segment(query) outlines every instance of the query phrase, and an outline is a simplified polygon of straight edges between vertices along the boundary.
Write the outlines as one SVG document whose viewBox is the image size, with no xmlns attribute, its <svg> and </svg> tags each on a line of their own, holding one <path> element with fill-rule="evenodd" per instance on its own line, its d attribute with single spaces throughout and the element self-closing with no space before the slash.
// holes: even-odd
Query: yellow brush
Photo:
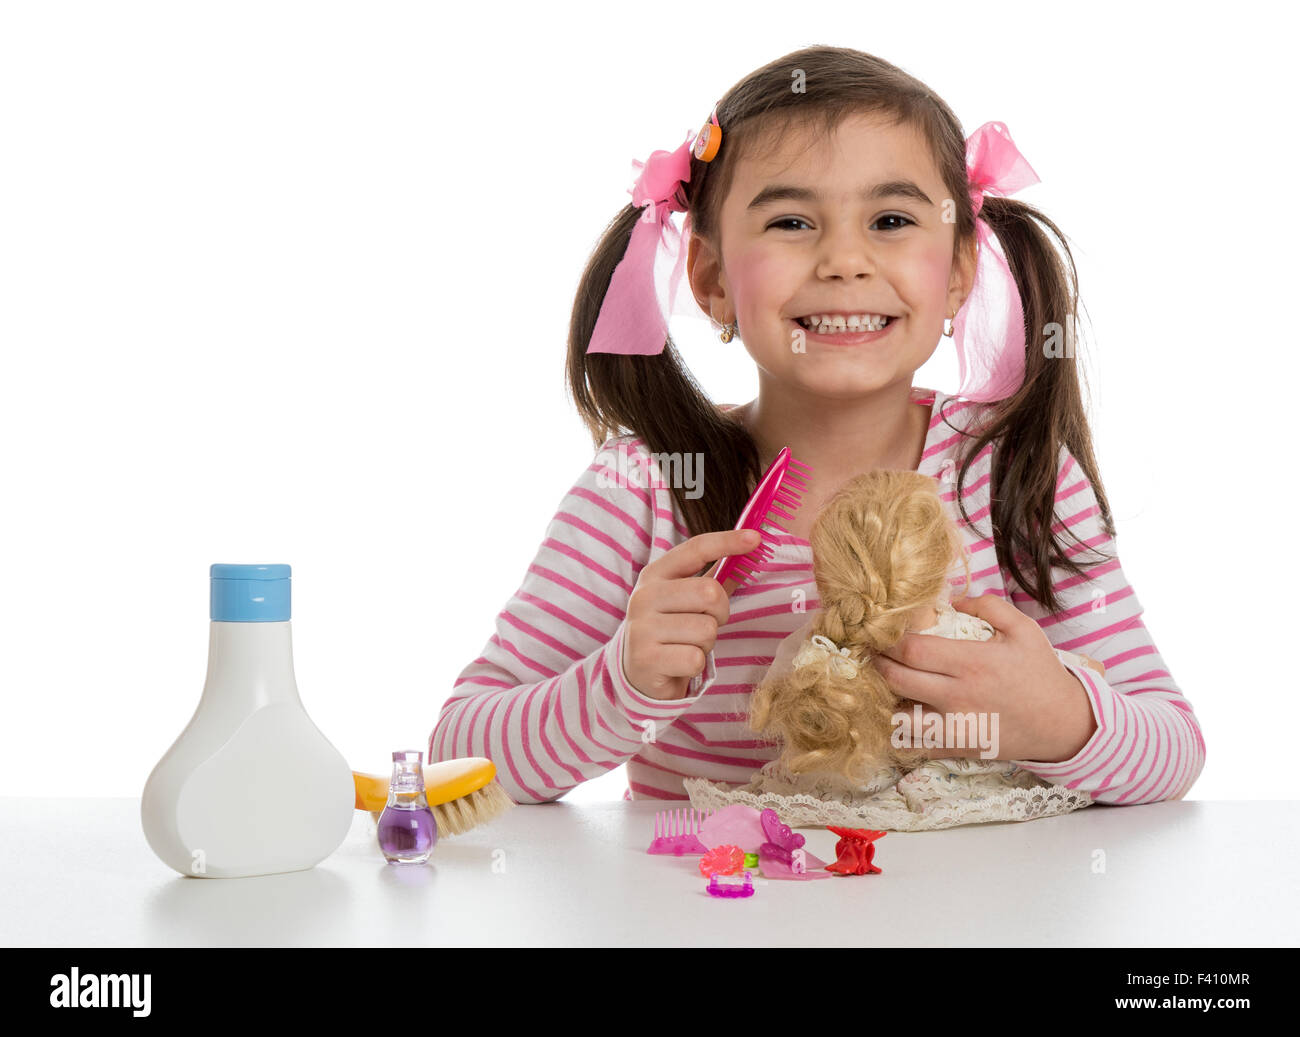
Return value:
<svg viewBox="0 0 1300 1037">
<path fill-rule="evenodd" d="M 495 776 L 495 767 L 490 759 L 471 757 L 429 764 L 422 767 L 427 803 L 431 807 L 440 835 L 461 834 L 496 817 L 515 804 Z M 368 810 L 377 822 L 387 803 L 390 783 L 390 776 L 352 771 L 356 793 L 355 806 L 357 810 Z"/>
</svg>

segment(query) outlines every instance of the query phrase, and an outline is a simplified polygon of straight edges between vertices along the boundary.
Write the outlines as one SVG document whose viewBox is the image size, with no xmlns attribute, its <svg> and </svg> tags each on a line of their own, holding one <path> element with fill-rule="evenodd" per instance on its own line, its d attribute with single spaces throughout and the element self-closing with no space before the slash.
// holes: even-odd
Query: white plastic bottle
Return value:
<svg viewBox="0 0 1300 1037">
<path fill-rule="evenodd" d="M 205 686 L 194 716 L 151 773 L 142 794 L 141 813 L 144 834 L 151 848 L 166 865 L 187 876 L 233 878 L 309 869 L 334 851 L 348 834 L 355 806 L 355 789 L 350 765 L 309 719 L 300 701 L 294 676 L 290 626 L 290 565 L 241 565 L 213 564 L 211 570 L 209 658 Z"/>
</svg>

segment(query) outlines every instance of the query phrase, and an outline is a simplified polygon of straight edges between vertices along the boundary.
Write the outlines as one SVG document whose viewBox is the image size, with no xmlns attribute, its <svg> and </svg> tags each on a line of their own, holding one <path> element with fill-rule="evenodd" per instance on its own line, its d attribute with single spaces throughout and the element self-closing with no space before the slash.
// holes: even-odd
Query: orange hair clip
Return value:
<svg viewBox="0 0 1300 1037">
<path fill-rule="evenodd" d="M 716 113 L 716 105 L 708 121 L 704 124 L 698 133 L 692 150 L 694 157 L 704 162 L 711 162 L 716 156 L 720 147 L 722 136 Z"/>
</svg>

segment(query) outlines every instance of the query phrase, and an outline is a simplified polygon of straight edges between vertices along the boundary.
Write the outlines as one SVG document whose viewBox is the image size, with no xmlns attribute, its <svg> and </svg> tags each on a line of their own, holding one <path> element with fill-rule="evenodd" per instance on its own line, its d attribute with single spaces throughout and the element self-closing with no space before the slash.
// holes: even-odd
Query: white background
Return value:
<svg viewBox="0 0 1300 1037">
<path fill-rule="evenodd" d="M 295 667 L 304 707 L 355 769 L 385 771 L 394 748 L 422 748 L 457 675 L 483 649 L 563 496 L 595 454 L 564 388 L 565 339 L 578 276 L 601 230 L 628 199 L 632 159 L 678 146 L 732 84 L 754 68 L 810 43 L 851 46 L 881 55 L 934 87 L 971 132 L 986 120 L 1003 121 L 1043 182 L 1020 193 L 1070 234 L 1090 324 L 1083 327 L 1097 453 L 1118 526 L 1120 556 L 1156 643 L 1203 725 L 1209 762 L 1189 798 L 1294 798 L 1287 762 L 1299 719 L 1288 626 L 1293 502 L 1291 412 L 1296 350 L 1295 40 L 1272 5 L 1132 5 L 774 3 L 653 4 L 8 3 L 0 7 L 0 420 L 4 439 L 0 603 L 0 795 L 135 795 L 198 704 L 206 663 L 211 562 L 291 563 Z M 724 347 L 704 322 L 674 321 L 688 362 L 716 401 L 745 402 L 756 392 L 754 367 L 738 341 Z M 955 391 L 957 370 L 946 339 L 914 384 Z M 574 790 L 570 799 L 621 797 L 623 768 Z"/>
</svg>

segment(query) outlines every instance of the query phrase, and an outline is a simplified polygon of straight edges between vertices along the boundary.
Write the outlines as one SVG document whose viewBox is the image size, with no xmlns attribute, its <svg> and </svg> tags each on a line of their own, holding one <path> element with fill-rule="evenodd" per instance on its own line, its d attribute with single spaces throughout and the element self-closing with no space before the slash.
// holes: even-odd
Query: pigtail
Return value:
<svg viewBox="0 0 1300 1037">
<path fill-rule="evenodd" d="M 670 335 L 663 352 L 652 356 L 586 352 L 615 269 L 625 253 L 642 209 L 627 205 L 604 231 L 581 277 L 570 321 L 566 375 L 569 392 L 597 448 L 611 436 L 634 434 L 644 442 L 649 453 L 697 455 L 705 467 L 702 495 L 687 498 L 685 486 L 670 487 L 691 534 L 730 528 L 761 473 L 758 450 L 746 428 L 714 406 L 682 362 Z"/>
<path fill-rule="evenodd" d="M 980 213 L 1000 242 L 1022 300 L 1026 349 L 1025 378 L 1019 390 L 1009 398 L 989 405 L 959 468 L 956 496 L 964 519 L 968 520 L 961 489 L 970 465 L 988 442 L 995 441 L 990 488 L 992 533 L 1000 566 L 1049 613 L 1061 608 L 1052 588 L 1054 566 L 1086 579 L 1088 570 L 1068 553 L 1069 545 L 1052 532 L 1061 446 L 1069 449 L 1097 496 L 1101 526 L 1111 538 L 1115 533 L 1112 515 L 1098 469 L 1081 390 L 1081 372 L 1072 330 L 1078 327 L 1077 270 L 1064 233 L 1034 206 L 1010 198 L 986 195 Z M 1049 229 L 1061 246 L 1059 252 L 1043 228 Z M 1092 549 L 1101 562 L 1110 556 Z"/>
</svg>

